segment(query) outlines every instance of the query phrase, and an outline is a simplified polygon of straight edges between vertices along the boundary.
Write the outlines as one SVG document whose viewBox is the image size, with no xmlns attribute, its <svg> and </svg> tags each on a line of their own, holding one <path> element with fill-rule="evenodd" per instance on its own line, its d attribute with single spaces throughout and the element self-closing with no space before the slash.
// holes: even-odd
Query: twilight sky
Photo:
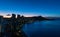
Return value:
<svg viewBox="0 0 60 37">
<path fill-rule="evenodd" d="M 26 16 L 36 16 L 40 15 L 45 16 L 55 16 L 53 17 L 58 16 L 59 18 L 60 14 L 60 0 L 0 0 L 0 15 L 13 14 L 11 13 L 18 14 Z"/>
</svg>

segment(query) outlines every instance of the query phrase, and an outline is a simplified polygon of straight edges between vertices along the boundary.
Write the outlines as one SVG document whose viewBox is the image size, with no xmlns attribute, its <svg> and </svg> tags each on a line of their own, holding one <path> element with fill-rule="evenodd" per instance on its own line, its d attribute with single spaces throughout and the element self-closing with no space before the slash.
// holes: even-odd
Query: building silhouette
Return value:
<svg viewBox="0 0 60 37">
<path fill-rule="evenodd" d="M 0 24 L 2 24 L 3 20 L 3 16 L 0 16 Z"/>
<path fill-rule="evenodd" d="M 19 15 L 17 15 L 17 20 L 19 17 L 19 20 L 21 16 Z"/>
<path fill-rule="evenodd" d="M 2 28 L 3 16 L 0 16 L 0 32 L 2 32 Z"/>
</svg>

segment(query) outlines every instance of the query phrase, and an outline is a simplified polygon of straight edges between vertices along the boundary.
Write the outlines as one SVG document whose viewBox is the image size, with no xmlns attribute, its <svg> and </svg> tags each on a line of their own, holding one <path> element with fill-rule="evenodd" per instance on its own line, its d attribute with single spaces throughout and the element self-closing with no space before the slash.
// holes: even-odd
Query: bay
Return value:
<svg viewBox="0 0 60 37">
<path fill-rule="evenodd" d="M 25 24 L 22 29 L 23 29 L 23 30 L 26 34 L 28 37 L 60 37 L 60 20 L 49 20 L 51 21 L 47 20 L 49 21 L 46 20 L 44 21 L 37 21 L 29 24 Z"/>
</svg>

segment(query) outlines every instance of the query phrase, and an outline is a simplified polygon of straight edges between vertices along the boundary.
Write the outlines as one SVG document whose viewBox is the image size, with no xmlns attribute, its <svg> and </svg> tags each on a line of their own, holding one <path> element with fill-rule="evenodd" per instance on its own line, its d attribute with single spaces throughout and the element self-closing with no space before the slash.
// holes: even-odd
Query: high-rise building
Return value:
<svg viewBox="0 0 60 37">
<path fill-rule="evenodd" d="M 3 16 L 0 16 L 0 33 L 2 30 L 2 28 Z"/>
<path fill-rule="evenodd" d="M 12 14 L 12 18 L 16 18 L 16 15 L 14 14 Z"/>
<path fill-rule="evenodd" d="M 13 26 L 16 22 L 16 15 L 14 14 L 12 14 L 11 21 L 11 22 Z"/>
<path fill-rule="evenodd" d="M 3 20 L 3 16 L 0 16 L 0 24 L 2 24 Z"/>
<path fill-rule="evenodd" d="M 17 14 L 17 18 L 20 18 L 22 16 L 18 15 Z"/>
<path fill-rule="evenodd" d="M 11 21 L 11 27 L 12 25 L 15 32 L 16 29 L 16 15 L 14 14 L 12 14 Z"/>
</svg>

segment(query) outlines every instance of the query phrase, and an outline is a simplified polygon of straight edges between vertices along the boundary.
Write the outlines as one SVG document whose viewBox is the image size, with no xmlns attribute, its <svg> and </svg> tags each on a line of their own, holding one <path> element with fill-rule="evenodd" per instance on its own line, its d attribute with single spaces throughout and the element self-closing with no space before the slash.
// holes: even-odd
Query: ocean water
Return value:
<svg viewBox="0 0 60 37">
<path fill-rule="evenodd" d="M 48 21 L 50 20 L 46 20 L 44 21 L 37 21 L 29 24 L 25 24 L 22 29 L 23 29 L 23 30 L 28 37 L 60 37 L 60 20 L 52 20 Z"/>
</svg>

